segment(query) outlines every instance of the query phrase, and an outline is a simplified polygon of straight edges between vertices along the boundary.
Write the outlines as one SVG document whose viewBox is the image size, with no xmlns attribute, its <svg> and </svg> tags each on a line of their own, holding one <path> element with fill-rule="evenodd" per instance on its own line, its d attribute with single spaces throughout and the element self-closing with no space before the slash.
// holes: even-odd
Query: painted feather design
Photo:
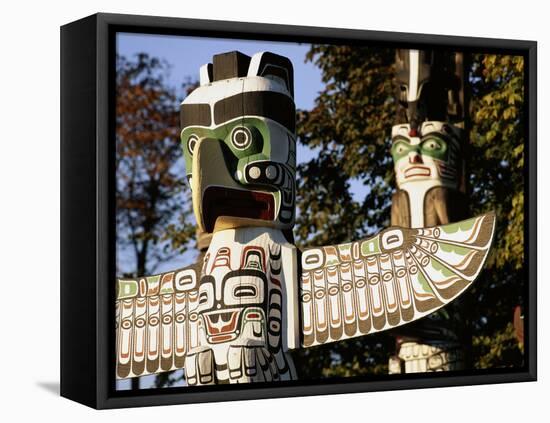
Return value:
<svg viewBox="0 0 550 423">
<path fill-rule="evenodd" d="M 389 228 L 370 238 L 350 243 L 307 249 L 302 254 L 302 272 L 300 288 L 302 345 L 308 347 L 364 335 L 389 329 L 408 323 L 428 315 L 453 300 L 465 290 L 478 276 L 488 255 L 494 234 L 495 213 L 489 213 L 461 222 L 423 229 Z"/>
<path fill-rule="evenodd" d="M 478 276 L 487 257 L 494 234 L 495 216 L 491 213 L 462 222 L 425 229 L 389 228 L 370 238 L 350 243 L 303 250 L 300 292 L 302 346 L 307 347 L 369 334 L 405 324 L 425 316 L 442 307 L 460 295 Z M 193 266 L 161 274 L 133 279 L 118 279 L 116 309 L 116 349 L 117 355 L 116 376 L 120 379 L 142 376 L 184 368 L 186 355 L 199 346 L 199 320 L 197 309 L 199 299 L 197 266 Z"/>
<path fill-rule="evenodd" d="M 134 279 L 118 279 L 116 309 L 116 345 L 117 355 L 116 376 L 120 379 L 141 376 L 183 368 L 187 351 L 198 345 L 197 332 L 197 314 L 195 310 L 198 303 L 197 276 L 194 266 L 170 272 Z"/>
</svg>

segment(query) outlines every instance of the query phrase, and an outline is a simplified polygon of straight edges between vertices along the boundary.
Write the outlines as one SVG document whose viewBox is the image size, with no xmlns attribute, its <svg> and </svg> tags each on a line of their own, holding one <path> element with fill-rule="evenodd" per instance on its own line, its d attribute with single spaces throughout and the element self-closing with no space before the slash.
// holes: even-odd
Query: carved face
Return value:
<svg viewBox="0 0 550 423">
<path fill-rule="evenodd" d="M 211 275 L 202 276 L 200 283 L 197 313 L 201 317 L 208 343 L 213 344 L 231 341 L 239 337 L 244 331 L 245 327 L 249 326 L 253 338 L 261 339 L 265 336 L 264 332 L 266 303 L 267 280 L 265 273 L 260 269 L 249 266 L 244 269 L 228 272 L 222 278 L 218 278 L 218 284 L 215 277 Z M 215 261 L 224 261 L 229 254 L 229 250 L 225 251 L 220 250 Z M 254 263 L 252 256 L 250 263 Z"/>
<path fill-rule="evenodd" d="M 236 52 L 214 56 L 214 65 L 207 65 L 201 71 L 201 85 L 186 98 L 181 107 L 181 138 L 188 178 L 193 194 L 193 207 L 199 227 L 206 232 L 243 226 L 265 226 L 286 229 L 293 227 L 295 208 L 295 107 L 292 96 L 292 67 L 288 59 L 268 53 L 258 53 L 251 58 Z M 238 72 L 228 73 L 227 68 Z"/>
<path fill-rule="evenodd" d="M 265 248 L 260 246 L 246 246 L 240 254 L 241 267 L 237 270 L 231 270 L 231 254 L 239 253 L 224 246 L 216 250 L 213 257 L 208 254 L 205 259 L 205 269 L 207 274 L 202 277 L 199 286 L 197 313 L 207 341 L 210 345 L 225 343 L 242 338 L 249 344 L 251 340 L 260 345 L 280 345 L 282 294 L 272 270 L 280 266 L 280 257 L 270 254 L 267 263 Z M 276 340 L 270 339 L 274 335 Z"/>
<path fill-rule="evenodd" d="M 411 129 L 409 124 L 395 125 L 392 130 L 392 142 L 391 153 L 393 158 L 397 184 L 400 189 L 411 183 L 427 182 L 437 186 L 444 186 L 457 189 L 459 182 L 461 169 L 460 152 L 460 142 L 461 134 L 460 129 L 442 122 L 423 122 L 419 133 Z"/>
</svg>

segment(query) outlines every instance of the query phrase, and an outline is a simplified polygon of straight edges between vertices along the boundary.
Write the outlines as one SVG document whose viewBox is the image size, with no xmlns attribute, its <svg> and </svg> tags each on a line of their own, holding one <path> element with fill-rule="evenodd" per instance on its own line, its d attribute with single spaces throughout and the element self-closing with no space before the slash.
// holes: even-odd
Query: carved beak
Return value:
<svg viewBox="0 0 550 423">
<path fill-rule="evenodd" d="M 253 222 L 274 220 L 275 208 L 273 194 L 259 191 L 254 191 L 240 184 L 232 177 L 224 156 L 222 142 L 215 139 L 203 139 L 198 141 L 194 150 L 192 170 L 192 189 L 193 209 L 199 228 L 204 232 L 211 233 L 218 229 L 242 226 L 250 226 Z"/>
</svg>

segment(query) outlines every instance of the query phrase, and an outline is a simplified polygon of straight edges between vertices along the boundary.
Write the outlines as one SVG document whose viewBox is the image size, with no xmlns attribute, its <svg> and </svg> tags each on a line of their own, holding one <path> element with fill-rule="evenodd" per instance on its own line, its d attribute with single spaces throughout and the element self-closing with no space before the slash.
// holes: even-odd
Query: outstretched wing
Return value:
<svg viewBox="0 0 550 423">
<path fill-rule="evenodd" d="M 303 346 L 307 347 L 359 336 L 392 328 L 418 319 L 438 309 L 453 300 L 473 282 L 480 272 L 488 254 L 494 233 L 495 221 L 494 212 L 457 223 L 424 229 L 389 228 L 370 238 L 345 244 L 308 249 L 302 253 L 301 299 Z"/>
<path fill-rule="evenodd" d="M 170 272 L 134 279 L 117 279 L 116 316 L 116 350 L 117 358 L 116 375 L 118 379 L 128 378 L 169 371 L 184 368 L 185 353 L 196 344 L 196 316 L 189 312 L 194 309 L 198 300 L 197 281 L 197 273 L 194 266 Z"/>
</svg>

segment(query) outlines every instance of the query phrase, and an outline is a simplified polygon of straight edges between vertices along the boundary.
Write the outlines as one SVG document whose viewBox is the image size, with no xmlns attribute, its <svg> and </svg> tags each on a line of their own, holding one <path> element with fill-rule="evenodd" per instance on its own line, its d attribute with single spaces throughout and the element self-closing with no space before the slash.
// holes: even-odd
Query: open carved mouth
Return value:
<svg viewBox="0 0 550 423">
<path fill-rule="evenodd" d="M 404 170 L 405 179 L 406 178 L 415 177 L 420 176 L 427 177 L 431 175 L 431 171 L 430 168 L 423 166 L 411 166 Z"/>
<path fill-rule="evenodd" d="M 238 310 L 231 310 L 233 311 L 213 312 L 204 315 L 209 343 L 219 343 L 228 341 L 236 338 L 238 334 L 236 332 L 240 311 Z"/>
<path fill-rule="evenodd" d="M 265 220 L 274 220 L 274 199 L 271 194 L 246 190 L 239 190 L 222 187 L 208 187 L 205 192 L 203 198 L 203 214 L 205 227 L 208 232 L 212 232 L 217 218 L 221 216 L 229 216 L 256 219 Z"/>
</svg>

